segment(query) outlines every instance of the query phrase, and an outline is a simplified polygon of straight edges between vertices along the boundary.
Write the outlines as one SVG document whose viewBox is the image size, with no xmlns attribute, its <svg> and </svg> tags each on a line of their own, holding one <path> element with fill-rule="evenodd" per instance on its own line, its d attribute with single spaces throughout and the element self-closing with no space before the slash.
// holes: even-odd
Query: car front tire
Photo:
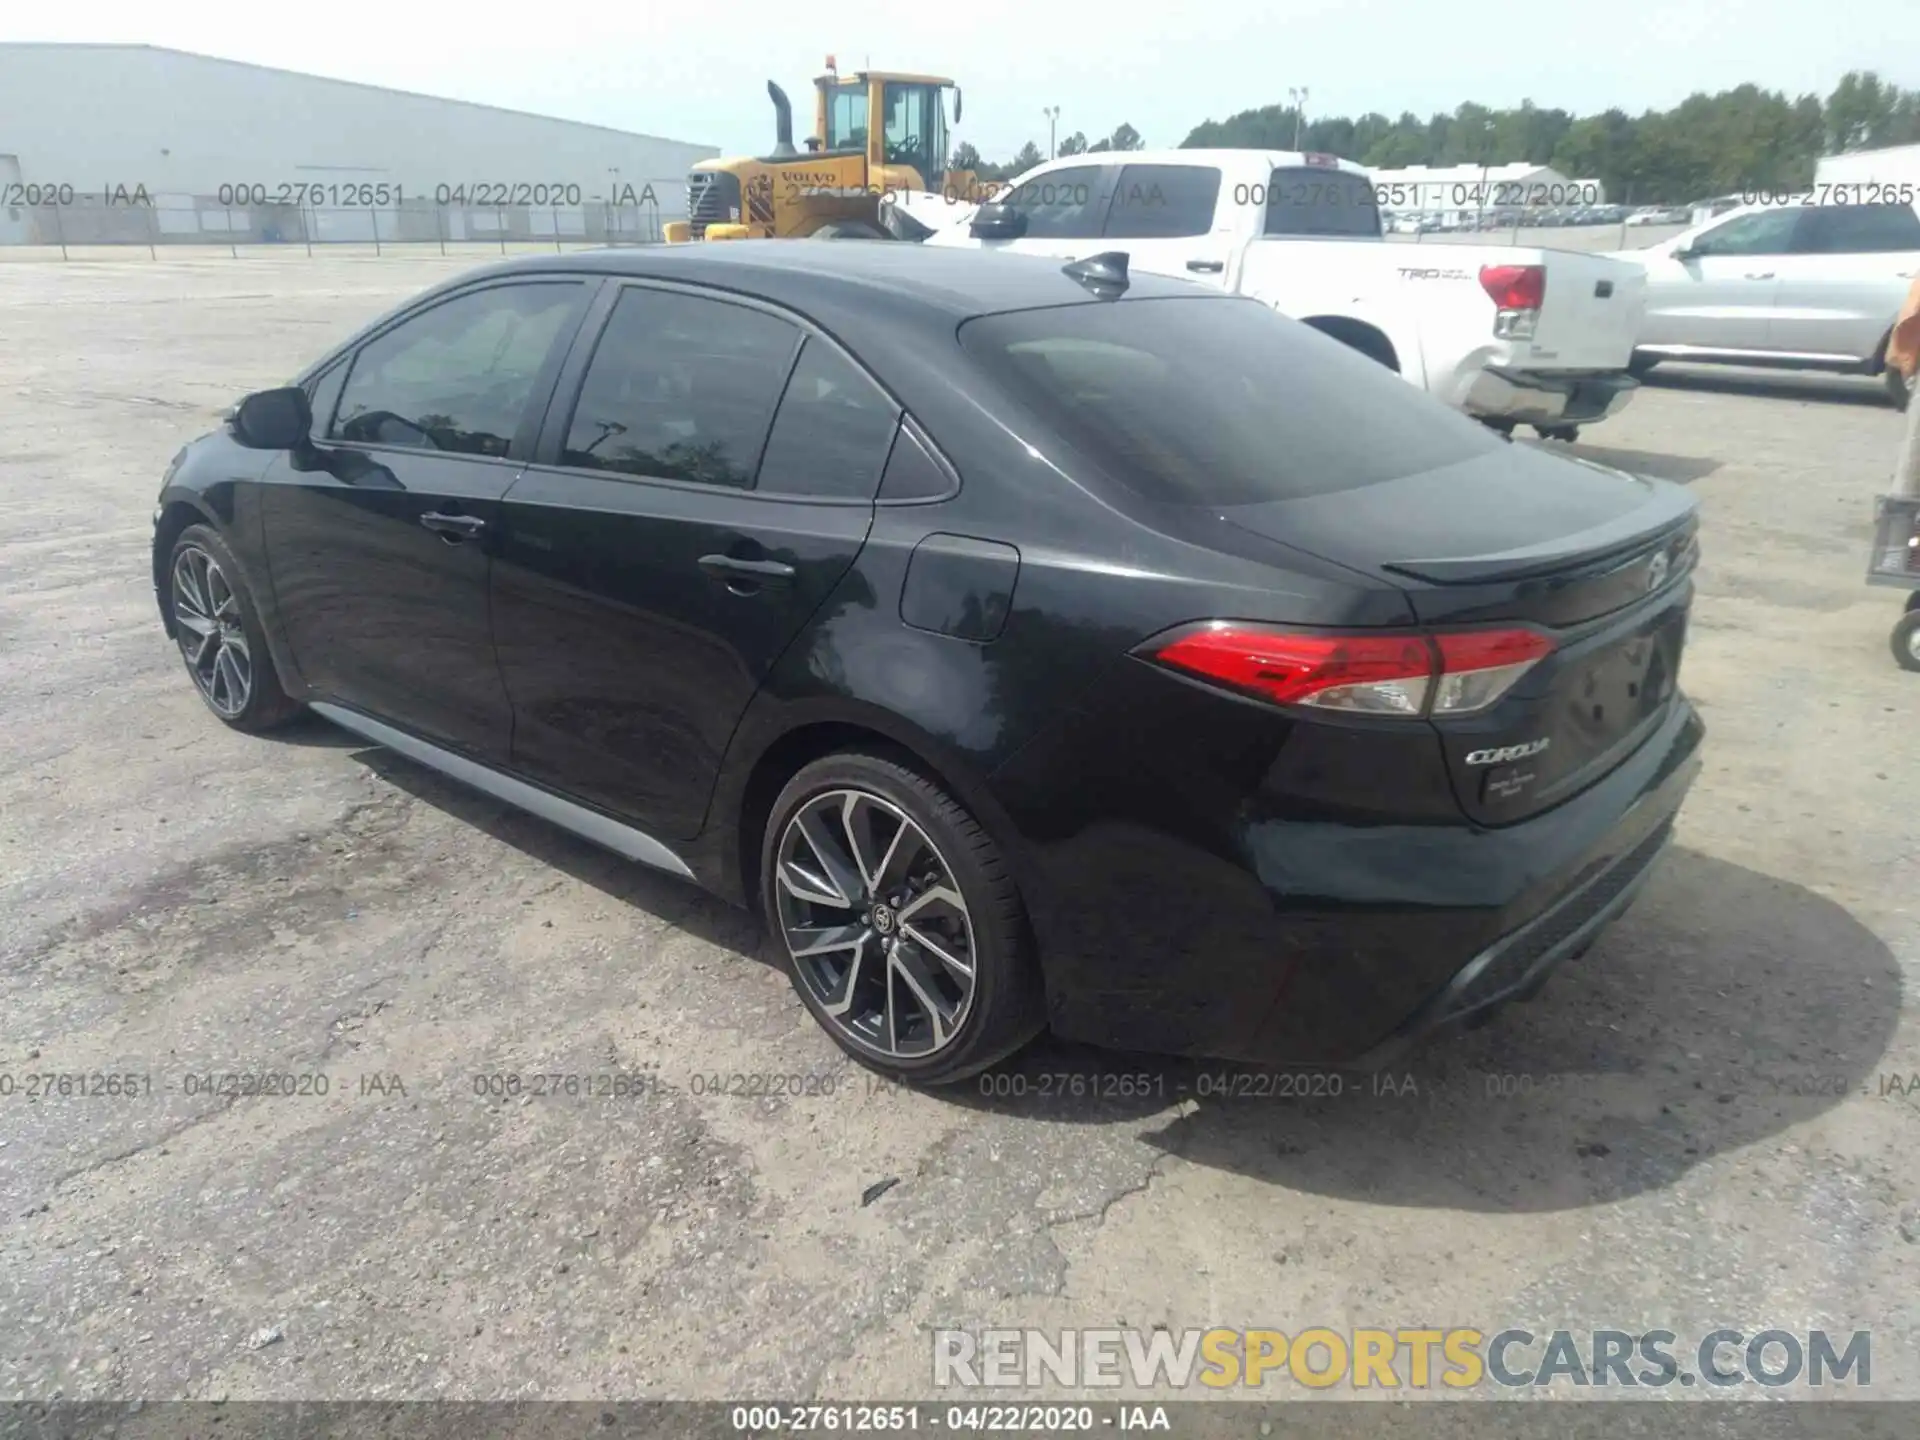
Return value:
<svg viewBox="0 0 1920 1440">
<path fill-rule="evenodd" d="M 280 684 L 256 608 L 231 550 L 213 528 L 198 523 L 183 530 L 169 554 L 168 603 L 177 648 L 203 701 L 223 723 L 243 732 L 258 733 L 282 724 L 301 709 Z"/>
<path fill-rule="evenodd" d="M 790 779 L 771 808 L 762 843 L 760 882 L 764 914 L 802 1002 L 834 1040 L 862 1065 L 908 1084 L 939 1085 L 966 1079 L 1020 1049 L 1044 1026 L 1044 1001 L 1022 901 L 999 845 L 964 806 L 933 781 L 889 756 L 848 751 L 810 762 Z"/>
</svg>

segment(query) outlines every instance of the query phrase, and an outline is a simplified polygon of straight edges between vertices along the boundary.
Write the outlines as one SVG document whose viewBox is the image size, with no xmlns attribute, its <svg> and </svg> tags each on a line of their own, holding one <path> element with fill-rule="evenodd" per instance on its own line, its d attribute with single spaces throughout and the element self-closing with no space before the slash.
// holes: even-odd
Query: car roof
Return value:
<svg viewBox="0 0 1920 1440">
<path fill-rule="evenodd" d="M 1367 174 L 1365 168 L 1356 162 L 1316 152 L 1224 147 L 1150 149 L 1127 151 L 1088 151 L 1069 156 L 1058 156 L 1045 164 L 1051 169 L 1065 164 L 1080 165 L 1086 164 L 1218 166 L 1224 163 L 1249 161 L 1262 162 L 1273 168 L 1306 168 L 1332 170 L 1353 174 Z M 1314 162 L 1307 159 L 1310 154 L 1319 157 Z"/>
<path fill-rule="evenodd" d="M 564 272 L 676 281 L 718 288 L 770 301 L 832 325 L 835 315 L 852 319 L 881 312 L 919 311 L 924 318 L 953 323 L 984 314 L 1083 303 L 1106 303 L 1064 272 L 1061 259 L 878 240 L 745 240 L 599 249 L 558 256 L 527 257 L 486 267 L 485 275 Z M 1223 294 L 1188 282 L 1135 272 L 1123 298 L 1200 297 Z M 457 283 L 469 283 L 478 276 L 469 273 Z"/>
</svg>

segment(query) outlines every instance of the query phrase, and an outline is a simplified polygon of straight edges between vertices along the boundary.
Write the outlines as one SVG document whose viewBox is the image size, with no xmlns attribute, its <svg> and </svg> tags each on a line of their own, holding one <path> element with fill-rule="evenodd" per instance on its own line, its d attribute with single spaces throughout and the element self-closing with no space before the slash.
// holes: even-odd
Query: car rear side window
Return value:
<svg viewBox="0 0 1920 1440">
<path fill-rule="evenodd" d="M 1264 234 L 1268 236 L 1315 236 L 1376 237 L 1383 233 L 1372 182 L 1364 175 L 1324 168 L 1295 167 L 1272 170 L 1263 198 L 1257 194 L 1236 197 L 1236 203 L 1265 203 Z"/>
<path fill-rule="evenodd" d="M 1212 230 L 1215 207 L 1221 185 L 1220 169 L 1202 165 L 1126 165 L 1121 169 L 1102 235 L 1115 238 L 1172 238 L 1202 235 Z"/>
<path fill-rule="evenodd" d="M 899 420 L 899 410 L 867 375 L 823 340 L 808 337 L 780 403 L 760 469 L 757 489 L 771 493 L 871 500 L 876 493 Z"/>
<path fill-rule="evenodd" d="M 675 292 L 630 288 L 621 295 L 597 343 L 569 423 L 560 461 L 563 465 L 739 488 L 751 488 L 775 409 L 802 337 L 797 326 L 755 309 Z"/>
<path fill-rule="evenodd" d="M 1897 204 L 1814 206 L 1803 214 L 1793 249 L 1803 253 L 1880 253 L 1920 250 L 1920 217 L 1910 205 Z"/>
<path fill-rule="evenodd" d="M 528 413 L 537 380 L 584 291 L 577 281 L 497 285 L 456 296 L 404 321 L 360 347 L 341 392 L 329 439 L 430 449 L 457 454 L 503 457 Z"/>
<path fill-rule="evenodd" d="M 1035 177 L 998 196 L 999 203 L 1022 212 L 1027 220 L 1027 238 L 1090 238 L 1099 235 L 1100 216 L 1106 199 L 1100 185 L 1101 167 L 1092 165 L 1063 168 Z"/>
<path fill-rule="evenodd" d="M 1414 389 L 1389 369 L 1330 338 L 1247 299 L 1194 297 L 1083 304 L 981 317 L 961 327 L 960 341 L 1011 399 L 1026 405 L 1119 483 L 1152 500 L 1183 504 L 1236 505 L 1324 494 L 1441 468 L 1498 449 L 1507 441 Z"/>
</svg>

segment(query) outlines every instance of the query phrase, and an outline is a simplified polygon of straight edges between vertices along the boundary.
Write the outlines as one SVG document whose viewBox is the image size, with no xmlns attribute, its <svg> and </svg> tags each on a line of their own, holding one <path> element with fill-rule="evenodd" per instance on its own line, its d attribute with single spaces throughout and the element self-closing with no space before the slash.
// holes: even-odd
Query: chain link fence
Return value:
<svg viewBox="0 0 1920 1440">
<path fill-rule="evenodd" d="M 155 257 L 168 248 L 223 246 L 237 257 L 243 248 L 305 249 L 310 255 L 340 246 L 405 253 L 464 252 L 480 247 L 516 248 L 551 243 L 556 250 L 572 246 L 661 244 L 665 222 L 679 217 L 650 197 L 631 203 L 590 202 L 567 206 L 459 206 L 410 201 L 382 207 L 328 207 L 291 204 L 222 205 L 204 197 L 161 195 L 136 203 L 91 196 L 76 197 L 72 203 L 0 207 L 0 247 L 37 247 L 69 259 L 75 249 L 118 248 Z"/>
</svg>

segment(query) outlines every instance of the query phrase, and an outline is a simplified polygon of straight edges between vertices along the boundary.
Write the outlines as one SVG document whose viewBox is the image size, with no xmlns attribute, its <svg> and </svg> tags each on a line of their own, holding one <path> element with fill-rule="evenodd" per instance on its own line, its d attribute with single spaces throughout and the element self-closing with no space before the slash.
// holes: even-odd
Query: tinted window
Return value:
<svg viewBox="0 0 1920 1440">
<path fill-rule="evenodd" d="M 1294 168 L 1273 170 L 1266 188 L 1264 233 L 1269 236 L 1378 236 L 1382 231 L 1373 185 L 1367 176 L 1326 169 Z M 1261 202 L 1258 193 L 1250 196 L 1235 196 L 1236 203 Z"/>
<path fill-rule="evenodd" d="M 341 393 L 336 419 L 328 434 L 334 439 L 503 457 L 529 409 L 536 381 L 581 292 L 579 284 L 565 282 L 491 287 L 451 299 L 405 322 L 360 348 Z"/>
<path fill-rule="evenodd" d="M 629 289 L 622 294 L 598 342 L 570 422 L 560 462 L 565 465 L 738 487 L 751 486 L 773 411 L 789 373 L 801 332 L 778 318 L 740 306 L 670 292 Z"/>
<path fill-rule="evenodd" d="M 1105 199 L 1099 187 L 1100 166 L 1081 166 L 1052 171 L 1019 184 L 998 198 L 1001 203 L 1019 210 L 1027 216 L 1027 236 L 1034 238 L 1088 238 L 1099 234 L 1099 217 Z"/>
<path fill-rule="evenodd" d="M 888 460 L 879 496 L 882 501 L 897 502 L 941 498 L 955 491 L 955 482 L 909 423 L 902 423 Z"/>
<path fill-rule="evenodd" d="M 1195 165 L 1128 165 L 1121 169 L 1103 235 L 1120 238 L 1168 238 L 1201 235 L 1212 230 L 1215 205 L 1221 185 L 1221 172 L 1215 167 Z"/>
<path fill-rule="evenodd" d="M 1800 214 L 1799 207 L 1782 207 L 1738 217 L 1708 231 L 1694 242 L 1693 249 L 1698 255 L 1750 255 L 1786 253 Z"/>
<path fill-rule="evenodd" d="M 809 339 L 805 343 L 779 407 L 759 472 L 758 489 L 769 492 L 840 497 L 874 497 L 898 420 L 898 410 L 867 376 L 823 341 Z"/>
<path fill-rule="evenodd" d="M 1118 481 L 1152 499 L 1181 503 L 1232 505 L 1330 492 L 1431 470 L 1503 447 L 1492 431 L 1414 391 L 1400 376 L 1357 352 L 1250 300 L 1195 298 L 1084 304 L 986 317 L 963 325 L 959 338 L 1009 396 L 1029 406 Z"/>
<path fill-rule="evenodd" d="M 1894 204 L 1817 207 L 1805 214 L 1794 248 L 1807 253 L 1880 253 L 1920 249 L 1920 217 L 1911 206 Z"/>
</svg>

